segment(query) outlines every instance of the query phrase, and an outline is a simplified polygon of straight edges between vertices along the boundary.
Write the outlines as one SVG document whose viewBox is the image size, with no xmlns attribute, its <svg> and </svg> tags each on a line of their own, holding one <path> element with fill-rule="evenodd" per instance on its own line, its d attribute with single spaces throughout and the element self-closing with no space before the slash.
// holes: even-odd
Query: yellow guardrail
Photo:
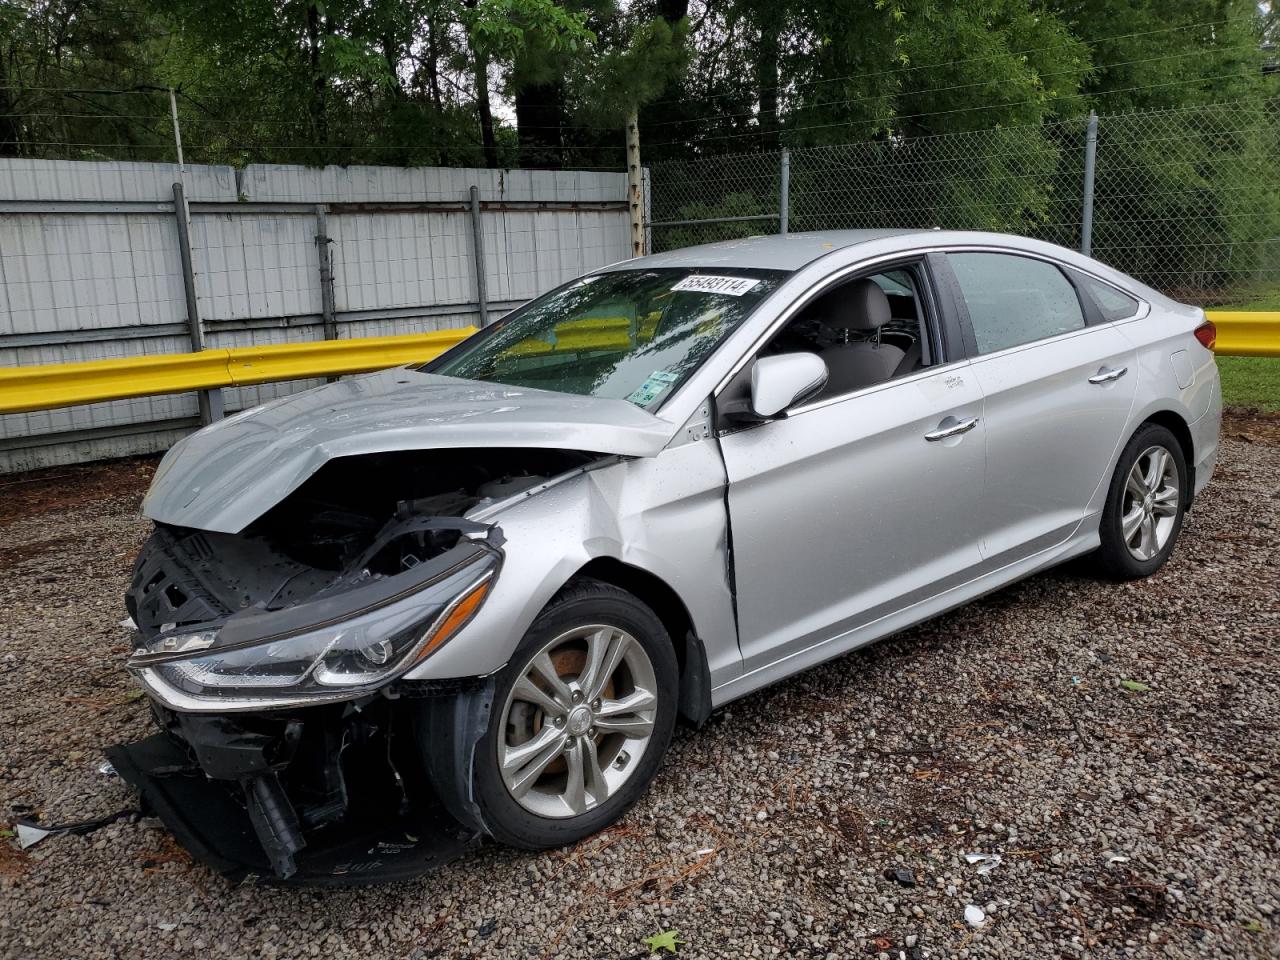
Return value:
<svg viewBox="0 0 1280 960">
<path fill-rule="evenodd" d="M 365 372 L 431 359 L 475 332 L 471 327 L 421 334 L 208 350 L 196 353 L 150 355 L 98 361 L 0 368 L 0 413 L 15 413 L 124 398 Z M 1215 350 L 1220 355 L 1280 357 L 1280 312 L 1208 311 L 1219 332 Z M 626 345 L 628 335 L 618 318 L 592 318 L 556 327 L 560 345 L 596 349 Z M 527 352 L 537 352 L 531 342 Z"/>
<path fill-rule="evenodd" d="M 155 355 L 73 363 L 0 368 L 0 413 L 21 412 L 132 397 L 364 372 L 432 359 L 476 331 L 471 327 L 421 334 L 206 350 L 195 353 Z"/>
<path fill-rule="evenodd" d="M 1280 357 L 1280 312 L 1221 311 L 1213 310 L 1206 312 L 1207 317 L 1216 324 L 1217 332 L 1216 353 L 1221 355 L 1238 356 Z"/>
</svg>

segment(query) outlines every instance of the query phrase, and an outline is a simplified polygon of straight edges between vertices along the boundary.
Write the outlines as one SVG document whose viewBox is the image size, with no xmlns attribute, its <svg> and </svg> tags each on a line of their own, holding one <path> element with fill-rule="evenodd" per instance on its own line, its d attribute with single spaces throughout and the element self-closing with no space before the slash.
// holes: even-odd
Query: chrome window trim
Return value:
<svg viewBox="0 0 1280 960">
<path fill-rule="evenodd" d="M 816 282 L 799 295 L 749 347 L 714 388 L 712 395 L 718 399 L 727 386 L 755 356 L 759 349 L 792 319 L 795 314 L 812 300 L 816 293 L 855 274 L 886 263 L 923 258 L 931 253 L 983 252 L 1027 257 L 1056 266 L 1070 282 L 1065 270 L 1074 270 L 1121 292 L 1137 301 L 1140 309 L 1131 316 L 1093 325 L 1087 323 L 1081 328 L 1011 346 L 995 352 L 960 358 L 926 368 L 906 376 L 895 378 L 788 410 L 784 418 L 821 408 L 895 385 L 914 382 L 926 375 L 1017 352 L 1081 335 L 1109 324 L 1127 323 L 1147 315 L 1151 308 L 1147 300 L 1090 271 L 1048 255 L 1015 247 L 990 244 L 934 245 L 877 256 L 839 269 Z M 728 436 L 745 428 L 718 430 L 717 436 Z"/>
<path fill-rule="evenodd" d="M 972 363 L 978 364 L 991 359 L 1007 356 L 1045 345 L 1064 341 L 1081 336 L 1105 327 L 1107 324 L 1084 325 L 1084 327 L 1067 331 L 1051 336 L 1028 341 L 988 353 L 978 355 L 970 358 Z"/>
<path fill-rule="evenodd" d="M 762 346 L 793 318 L 795 313 L 812 299 L 818 290 L 867 269 L 903 260 L 921 259 L 931 254 L 946 254 L 956 252 L 985 252 L 1027 257 L 1049 263 L 1063 270 L 1072 270 L 1114 288 L 1138 301 L 1140 309 L 1132 316 L 1092 326 L 1099 327 L 1109 324 L 1127 323 L 1147 317 L 1152 309 L 1150 301 L 1135 292 L 1108 279 L 1087 268 L 1038 251 L 1027 250 L 1022 247 L 995 243 L 932 243 L 880 254 L 843 266 L 816 280 L 792 300 L 765 330 L 752 341 L 707 394 L 701 394 L 702 400 L 709 396 L 718 399 L 729 384 L 751 360 Z M 834 250 L 799 268 L 796 272 L 819 265 L 826 259 L 848 253 L 853 247 Z M 935 370 L 956 366 L 967 360 L 977 360 L 994 354 L 960 358 L 929 368 Z M 679 403 L 683 389 L 694 385 L 687 381 L 682 389 L 670 397 L 662 410 Z M 1054 338 L 1030 341 L 1007 349 L 1012 350 L 1047 342 Z M 862 391 L 854 391 L 831 400 L 843 399 Z M 1069 331 L 1056 336 L 1067 336 L 1083 331 Z M 935 304 L 939 295 L 934 289 Z M 727 431 L 717 431 L 718 435 L 724 435 Z M 768 303 L 767 298 L 757 309 Z"/>
<path fill-rule="evenodd" d="M 1066 271 L 1074 271 L 1116 290 L 1137 302 L 1138 308 L 1133 314 L 1113 320 L 1107 320 L 1103 323 L 1117 323 L 1145 316 L 1150 309 L 1149 302 L 1132 291 L 1126 289 L 1111 281 L 1106 279 L 1087 269 L 1036 251 L 1029 251 L 1015 247 L 992 245 L 963 244 L 963 245 L 937 247 L 936 251 L 944 254 L 976 252 L 981 253 L 995 253 L 1023 257 L 1042 261 L 1057 267 L 1070 282 L 1070 278 Z M 1054 338 L 1044 338 L 1039 340 L 1027 341 L 1027 344 L 1046 342 L 1061 335 L 1056 334 Z M 979 356 L 989 356 L 995 354 L 983 354 Z M 1086 327 L 1090 326 L 1086 317 Z M 1104 324 L 1093 324 L 1098 327 Z"/>
<path fill-rule="evenodd" d="M 801 414 L 821 409 L 859 397 L 871 395 L 891 388 L 916 382 L 944 371 L 953 370 L 971 365 L 973 359 L 967 358 L 925 368 L 911 374 L 894 378 L 817 401 L 800 405 L 786 411 L 785 416 L 777 419 L 786 420 Z M 776 422 L 768 420 L 761 423 Z"/>
<path fill-rule="evenodd" d="M 816 402 L 795 407 L 786 411 L 785 416 L 777 419 L 787 419 L 794 415 L 814 410 L 863 395 L 867 395 L 891 387 L 916 381 L 936 372 L 981 364 L 989 359 L 1010 355 L 1029 349 L 1085 335 L 1106 325 L 1096 324 L 1068 331 L 1046 338 L 1030 341 L 997 351 L 926 368 L 908 375 L 891 379 Z M 1123 323 L 1134 318 L 1112 322 Z"/>
<path fill-rule="evenodd" d="M 1142 304 L 1146 304 L 1145 299 L 1086 268 L 1071 264 L 1050 255 L 1017 247 L 992 244 L 959 244 L 955 245 L 941 245 L 930 248 L 930 252 L 950 253 L 955 252 L 992 252 L 1003 253 L 1045 261 L 1062 268 L 1077 271 L 1116 289 Z"/>
</svg>

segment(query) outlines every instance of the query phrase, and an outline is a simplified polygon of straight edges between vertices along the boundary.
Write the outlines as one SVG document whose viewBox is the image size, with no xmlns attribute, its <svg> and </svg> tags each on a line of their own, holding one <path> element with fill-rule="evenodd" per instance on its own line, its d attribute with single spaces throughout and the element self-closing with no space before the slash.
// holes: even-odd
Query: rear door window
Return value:
<svg viewBox="0 0 1280 960">
<path fill-rule="evenodd" d="M 986 354 L 1084 328 L 1085 318 L 1076 290 L 1060 269 L 1045 261 L 1009 254 L 987 253 L 956 253 L 948 255 L 967 309 L 979 354 Z"/>
</svg>

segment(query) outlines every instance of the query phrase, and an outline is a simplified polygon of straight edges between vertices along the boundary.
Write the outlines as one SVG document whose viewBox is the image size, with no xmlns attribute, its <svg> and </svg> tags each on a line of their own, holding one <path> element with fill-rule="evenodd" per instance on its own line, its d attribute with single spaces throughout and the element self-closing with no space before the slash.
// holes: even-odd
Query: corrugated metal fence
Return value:
<svg viewBox="0 0 1280 960">
<path fill-rule="evenodd" d="M 245 168 L 188 166 L 182 175 L 190 218 L 191 271 L 199 329 L 192 331 L 180 239 L 182 211 L 173 191 L 179 170 L 172 164 L 0 160 L 0 367 L 188 351 L 197 337 L 212 348 L 421 332 L 480 324 L 482 305 L 494 316 L 565 280 L 630 255 L 625 174 L 608 172 L 252 166 Z M 200 422 L 196 395 L 184 394 L 116 401 L 0 417 L 0 473 L 163 449 Z M 229 412 L 313 385 L 306 381 L 228 389 L 221 398 Z"/>
</svg>

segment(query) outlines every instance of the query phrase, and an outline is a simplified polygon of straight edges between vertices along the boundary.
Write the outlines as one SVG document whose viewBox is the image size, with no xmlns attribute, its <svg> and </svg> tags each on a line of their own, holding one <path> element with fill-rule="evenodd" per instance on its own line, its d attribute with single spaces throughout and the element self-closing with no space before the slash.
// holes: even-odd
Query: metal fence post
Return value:
<svg viewBox="0 0 1280 960">
<path fill-rule="evenodd" d="M 651 199 L 652 186 L 651 171 L 649 167 L 642 167 L 642 174 L 644 241 L 643 254 L 648 255 L 653 252 L 652 243 L 652 232 Z"/>
<path fill-rule="evenodd" d="M 784 235 L 788 234 L 789 222 L 789 191 L 790 157 L 789 149 L 782 147 L 781 154 L 780 181 L 780 210 L 779 214 L 780 226 L 779 234 Z"/>
<path fill-rule="evenodd" d="M 315 208 L 316 229 L 315 242 L 317 246 L 321 292 L 321 298 L 324 338 L 328 340 L 338 339 L 334 302 L 334 280 L 329 246 L 332 240 L 327 234 L 327 205 L 317 204 Z"/>
<path fill-rule="evenodd" d="M 205 349 L 204 334 L 200 317 L 194 278 L 194 272 L 190 233 L 190 215 L 182 182 L 174 182 L 173 187 L 174 205 L 184 289 L 189 336 L 192 350 L 197 352 Z M 207 425 L 222 418 L 224 414 L 223 396 L 219 388 L 197 391 L 201 423 Z"/>
<path fill-rule="evenodd" d="M 1081 253 L 1087 256 L 1091 256 L 1093 222 L 1094 196 L 1098 118 L 1096 112 L 1091 110 L 1088 120 L 1085 147 L 1085 156 L 1081 232 Z"/>
<path fill-rule="evenodd" d="M 479 191 L 477 186 L 473 185 L 469 191 L 470 210 L 472 222 L 477 298 L 480 326 L 484 328 L 488 323 L 487 284 Z"/>
</svg>

